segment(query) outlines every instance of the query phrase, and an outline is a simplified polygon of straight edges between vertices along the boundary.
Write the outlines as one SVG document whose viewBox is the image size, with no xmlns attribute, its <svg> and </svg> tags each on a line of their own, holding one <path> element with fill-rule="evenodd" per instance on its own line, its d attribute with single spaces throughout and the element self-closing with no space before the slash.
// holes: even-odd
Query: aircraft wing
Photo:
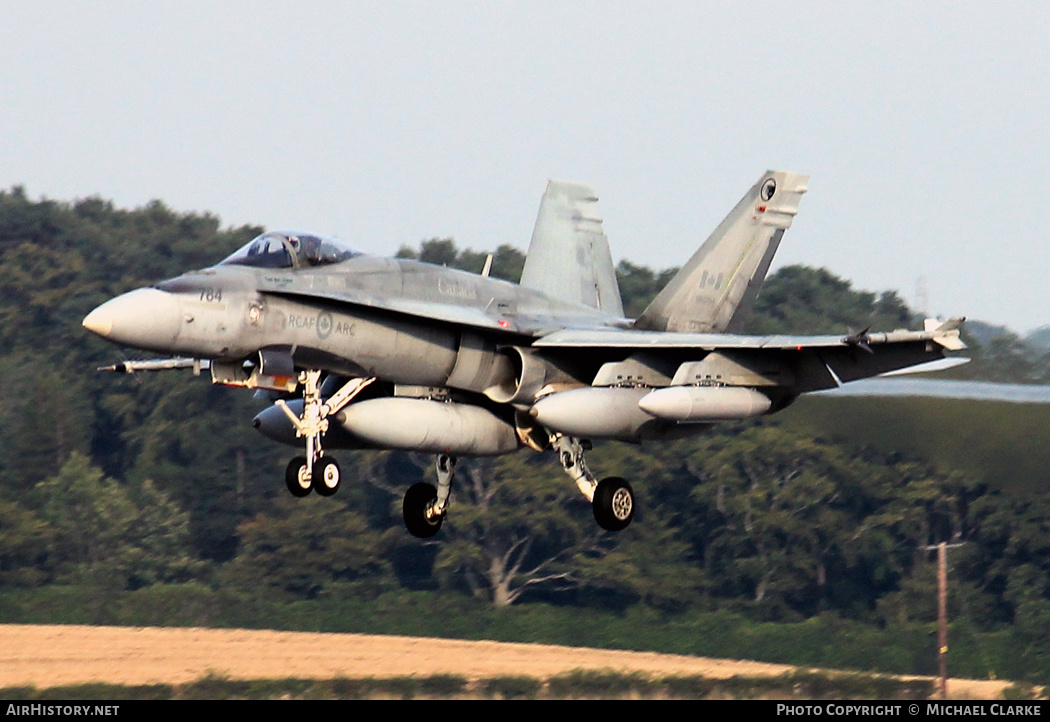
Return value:
<svg viewBox="0 0 1050 722">
<path fill-rule="evenodd" d="M 534 342 L 533 347 L 569 348 L 604 347 L 646 349 L 697 349 L 709 351 L 728 348 L 737 349 L 775 349 L 788 350 L 821 349 L 856 346 L 861 342 L 871 346 L 909 342 L 934 341 L 943 347 L 953 350 L 966 348 L 960 340 L 956 345 L 957 334 L 951 335 L 928 331 L 913 331 L 901 330 L 884 333 L 871 333 L 856 337 L 833 335 L 781 335 L 757 336 L 726 334 L 685 333 L 627 330 L 585 330 L 565 329 L 548 334 Z"/>
<path fill-rule="evenodd" d="M 683 358 L 683 352 L 694 351 L 725 354 L 746 368 L 776 359 L 778 365 L 792 369 L 795 389 L 800 393 L 839 386 L 845 382 L 883 374 L 944 358 L 944 350 L 960 350 L 966 347 L 958 336 L 962 318 L 928 324 L 925 331 L 900 330 L 884 333 L 864 333 L 845 336 L 793 336 L 787 335 L 755 336 L 708 333 L 686 333 L 637 330 L 562 330 L 546 335 L 533 343 L 534 347 L 572 351 L 611 349 Z"/>
<path fill-rule="evenodd" d="M 786 349 L 817 348 L 841 344 L 842 336 L 754 336 L 710 333 L 699 334 L 632 330 L 616 331 L 566 329 L 549 334 L 534 342 L 533 346 L 553 348 L 587 348 L 591 347 L 637 349 L 693 349 L 708 351 L 728 348 L 745 349 Z"/>
</svg>

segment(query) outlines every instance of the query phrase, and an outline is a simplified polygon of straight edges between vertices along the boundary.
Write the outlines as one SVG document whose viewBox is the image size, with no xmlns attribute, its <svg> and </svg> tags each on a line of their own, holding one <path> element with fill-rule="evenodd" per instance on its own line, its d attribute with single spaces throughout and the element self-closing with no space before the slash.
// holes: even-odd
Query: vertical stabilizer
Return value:
<svg viewBox="0 0 1050 722">
<path fill-rule="evenodd" d="M 738 332 L 746 322 L 784 232 L 791 224 L 802 196 L 807 190 L 808 176 L 789 172 L 768 171 L 756 183 L 636 321 L 636 327 L 650 330 L 693 332 Z"/>
<path fill-rule="evenodd" d="M 602 222 L 594 189 L 585 184 L 550 180 L 542 200 L 519 285 L 537 290 L 558 299 L 587 305 L 617 317 L 623 317 L 622 303 L 607 239 L 602 229 Z"/>
</svg>

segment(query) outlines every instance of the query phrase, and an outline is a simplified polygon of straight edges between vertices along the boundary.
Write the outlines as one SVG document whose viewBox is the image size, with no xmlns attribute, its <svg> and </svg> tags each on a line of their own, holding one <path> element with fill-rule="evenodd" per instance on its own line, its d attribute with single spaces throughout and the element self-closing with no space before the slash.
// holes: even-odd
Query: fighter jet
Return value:
<svg viewBox="0 0 1050 722">
<path fill-rule="evenodd" d="M 612 532 L 628 527 L 637 509 L 631 484 L 618 477 L 595 479 L 584 458 L 593 440 L 656 441 L 698 435 L 717 422 L 746 419 L 782 410 L 801 394 L 942 359 L 946 351 L 965 348 L 958 335 L 962 319 L 927 321 L 924 329 L 823 336 L 740 336 L 784 232 L 791 226 L 809 176 L 769 170 L 757 182 L 637 319 L 626 319 L 594 190 L 585 184 L 550 181 L 543 195 L 520 284 L 415 261 L 368 256 L 332 239 L 305 233 L 265 232 L 216 265 L 126 293 L 97 307 L 82 322 L 87 329 L 114 343 L 166 354 L 168 358 L 125 362 L 109 368 L 125 372 L 166 368 L 209 368 L 213 383 L 255 389 L 274 403 L 252 422 L 267 437 L 306 449 L 288 464 L 284 482 L 294 496 L 335 494 L 342 478 L 332 449 L 395 449 L 436 454 L 437 484 L 415 483 L 405 493 L 402 516 L 409 531 L 420 538 L 435 535 L 448 514 L 457 456 L 506 454 L 525 448 L 554 451 L 562 467 L 592 505 L 597 524 Z"/>
</svg>

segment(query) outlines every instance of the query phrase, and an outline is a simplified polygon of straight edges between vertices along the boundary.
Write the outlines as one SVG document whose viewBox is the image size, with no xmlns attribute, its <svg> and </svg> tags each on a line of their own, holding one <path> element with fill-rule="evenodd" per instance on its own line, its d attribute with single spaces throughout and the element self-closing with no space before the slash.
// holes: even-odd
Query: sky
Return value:
<svg viewBox="0 0 1050 722">
<path fill-rule="evenodd" d="M 867 291 L 893 290 L 929 316 L 968 316 L 1023 332 L 1050 323 L 1050 248 L 1042 224 L 1050 156 L 1050 4 L 1005 2 L 746 2 L 403 1 L 62 2 L 9 0 L 0 6 L 0 189 L 21 185 L 31 197 L 66 201 L 97 195 L 129 209 L 159 198 L 178 212 L 213 212 L 226 227 L 247 224 L 331 234 L 366 252 L 388 255 L 428 238 L 452 236 L 460 247 L 491 251 L 504 242 L 526 249 L 547 179 L 579 180 L 595 186 L 614 257 L 659 269 L 683 264 L 766 168 L 810 174 L 809 190 L 773 264 L 822 266 Z"/>
</svg>

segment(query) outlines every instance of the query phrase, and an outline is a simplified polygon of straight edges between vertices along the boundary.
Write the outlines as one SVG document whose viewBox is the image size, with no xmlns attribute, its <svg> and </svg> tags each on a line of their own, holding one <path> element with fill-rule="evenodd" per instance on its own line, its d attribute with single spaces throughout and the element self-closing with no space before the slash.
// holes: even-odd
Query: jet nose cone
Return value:
<svg viewBox="0 0 1050 722">
<path fill-rule="evenodd" d="M 142 288 L 119 296 L 97 307 L 84 318 L 82 325 L 90 331 L 113 342 L 150 350 L 171 351 L 181 326 L 181 304 L 175 295 L 152 288 Z"/>
<path fill-rule="evenodd" d="M 104 308 L 105 304 L 91 311 L 83 320 L 82 325 L 88 330 L 104 338 L 108 337 L 112 330 L 112 315 Z"/>
</svg>

